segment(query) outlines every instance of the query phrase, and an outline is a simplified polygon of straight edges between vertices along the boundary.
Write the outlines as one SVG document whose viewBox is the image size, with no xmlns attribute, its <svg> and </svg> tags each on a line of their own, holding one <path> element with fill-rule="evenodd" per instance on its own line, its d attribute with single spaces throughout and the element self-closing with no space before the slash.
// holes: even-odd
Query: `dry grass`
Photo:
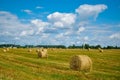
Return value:
<svg viewBox="0 0 120 80">
<path fill-rule="evenodd" d="M 0 49 L 0 80 L 119 80 L 120 78 L 120 50 L 104 50 L 103 54 L 99 54 L 98 50 L 93 50 L 93 49 L 89 51 L 88 50 L 74 49 L 53 49 L 55 50 L 48 49 L 49 58 L 48 59 L 40 58 L 39 60 L 36 51 L 36 49 L 32 49 L 32 52 L 30 53 L 27 51 L 30 49 L 24 49 L 20 48 L 22 49 L 12 49 L 10 50 L 5 53 L 4 54 L 3 49 Z M 89 74 L 83 74 L 82 72 L 71 70 L 69 67 L 69 62 L 70 58 L 74 55 L 87 55 L 92 59 L 93 63 L 93 69 L 91 73 Z"/>
</svg>

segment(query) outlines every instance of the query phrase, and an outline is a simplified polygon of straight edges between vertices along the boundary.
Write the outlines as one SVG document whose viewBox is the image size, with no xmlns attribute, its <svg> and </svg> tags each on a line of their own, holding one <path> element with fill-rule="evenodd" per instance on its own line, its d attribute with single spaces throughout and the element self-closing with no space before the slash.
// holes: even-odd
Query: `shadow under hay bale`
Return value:
<svg viewBox="0 0 120 80">
<path fill-rule="evenodd" d="M 32 52 L 31 48 L 30 50 L 29 48 L 28 52 Z"/>
<path fill-rule="evenodd" d="M 70 61 L 70 68 L 74 70 L 79 71 L 90 72 L 92 69 L 92 60 L 90 59 L 91 58 L 86 55 L 76 55 L 72 57 Z"/>
<path fill-rule="evenodd" d="M 99 52 L 103 52 L 104 51 L 100 48 L 98 48 Z"/>
<path fill-rule="evenodd" d="M 103 50 L 99 50 L 99 52 L 103 52 Z"/>
<path fill-rule="evenodd" d="M 36 52 L 39 52 L 41 50 L 37 49 Z"/>
</svg>

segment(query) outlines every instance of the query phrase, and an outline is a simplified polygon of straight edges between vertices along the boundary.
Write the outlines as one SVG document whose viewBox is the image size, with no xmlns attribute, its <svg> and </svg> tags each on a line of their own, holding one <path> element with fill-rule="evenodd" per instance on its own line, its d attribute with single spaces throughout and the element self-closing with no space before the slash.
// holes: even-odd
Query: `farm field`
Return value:
<svg viewBox="0 0 120 80">
<path fill-rule="evenodd" d="M 48 58 L 38 58 L 36 51 L 36 48 L 34 48 L 33 47 L 32 52 L 28 52 L 29 49 L 17 48 L 19 49 L 10 49 L 9 51 L 5 52 L 4 53 L 2 48 L 0 48 L 0 80 L 120 80 L 120 49 L 107 49 L 102 53 L 100 52 L 96 49 L 92 49 L 89 51 L 85 49 L 84 50 L 80 49 L 48 49 Z M 87 55 L 92 59 L 93 65 L 93 69 L 91 73 L 86 74 L 82 72 L 71 70 L 69 66 L 69 62 L 71 57 L 75 55 L 84 55 L 82 54 Z"/>
</svg>

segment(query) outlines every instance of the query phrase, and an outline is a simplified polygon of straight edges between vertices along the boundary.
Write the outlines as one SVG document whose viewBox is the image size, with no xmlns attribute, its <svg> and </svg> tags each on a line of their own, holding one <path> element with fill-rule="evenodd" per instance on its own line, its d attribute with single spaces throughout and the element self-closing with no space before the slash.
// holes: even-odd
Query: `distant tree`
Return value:
<svg viewBox="0 0 120 80">
<path fill-rule="evenodd" d="M 85 44 L 84 47 L 86 49 L 88 49 L 90 47 L 89 44 Z"/>
<path fill-rule="evenodd" d="M 34 47 L 38 47 L 49 48 L 66 48 L 66 46 L 62 45 L 38 45 Z"/>
<path fill-rule="evenodd" d="M 35 45 L 37 46 L 33 45 L 26 45 L 24 46 L 12 44 L 0 44 L 0 48 L 7 47 L 11 47 L 24 48 L 33 48 L 37 47 L 50 48 L 66 48 L 66 46 L 62 45 Z M 93 49 L 101 48 L 101 45 L 95 45 L 97 46 L 93 45 L 85 44 L 80 46 L 76 46 L 75 44 L 72 45 L 67 47 L 69 48 L 76 49 L 74 48 L 79 48 L 79 49 L 84 47 L 86 49 L 90 48 Z M 120 46 L 108 46 L 106 47 L 102 47 L 105 49 L 120 49 Z"/>
<path fill-rule="evenodd" d="M 107 46 L 106 49 L 119 49 L 119 47 L 117 46 Z"/>
<path fill-rule="evenodd" d="M 75 48 L 75 44 L 73 44 L 74 45 L 67 47 L 69 48 L 75 49 L 73 48 Z"/>
<path fill-rule="evenodd" d="M 112 49 L 114 47 L 112 46 L 107 46 L 107 49 Z"/>
<path fill-rule="evenodd" d="M 74 43 L 72 47 L 75 48 L 75 44 Z"/>
<path fill-rule="evenodd" d="M 96 48 L 101 48 L 101 45 L 96 45 L 95 48 L 98 49 Z"/>
</svg>

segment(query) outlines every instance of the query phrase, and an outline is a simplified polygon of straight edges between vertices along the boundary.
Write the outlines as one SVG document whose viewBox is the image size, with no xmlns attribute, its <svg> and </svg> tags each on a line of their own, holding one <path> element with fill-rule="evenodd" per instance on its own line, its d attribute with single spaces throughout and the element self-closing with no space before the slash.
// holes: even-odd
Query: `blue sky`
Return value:
<svg viewBox="0 0 120 80">
<path fill-rule="evenodd" d="M 91 45 L 95 45 L 99 44 L 103 46 L 111 45 L 114 46 L 120 46 L 120 5 L 119 0 L 70 0 L 20 0 L 0 0 L 0 44 L 9 43 L 14 43 L 22 45 L 39 45 L 37 44 L 46 45 L 66 45 L 66 46 L 74 44 L 77 45 L 82 45 L 83 43 L 87 43 Z"/>
</svg>

